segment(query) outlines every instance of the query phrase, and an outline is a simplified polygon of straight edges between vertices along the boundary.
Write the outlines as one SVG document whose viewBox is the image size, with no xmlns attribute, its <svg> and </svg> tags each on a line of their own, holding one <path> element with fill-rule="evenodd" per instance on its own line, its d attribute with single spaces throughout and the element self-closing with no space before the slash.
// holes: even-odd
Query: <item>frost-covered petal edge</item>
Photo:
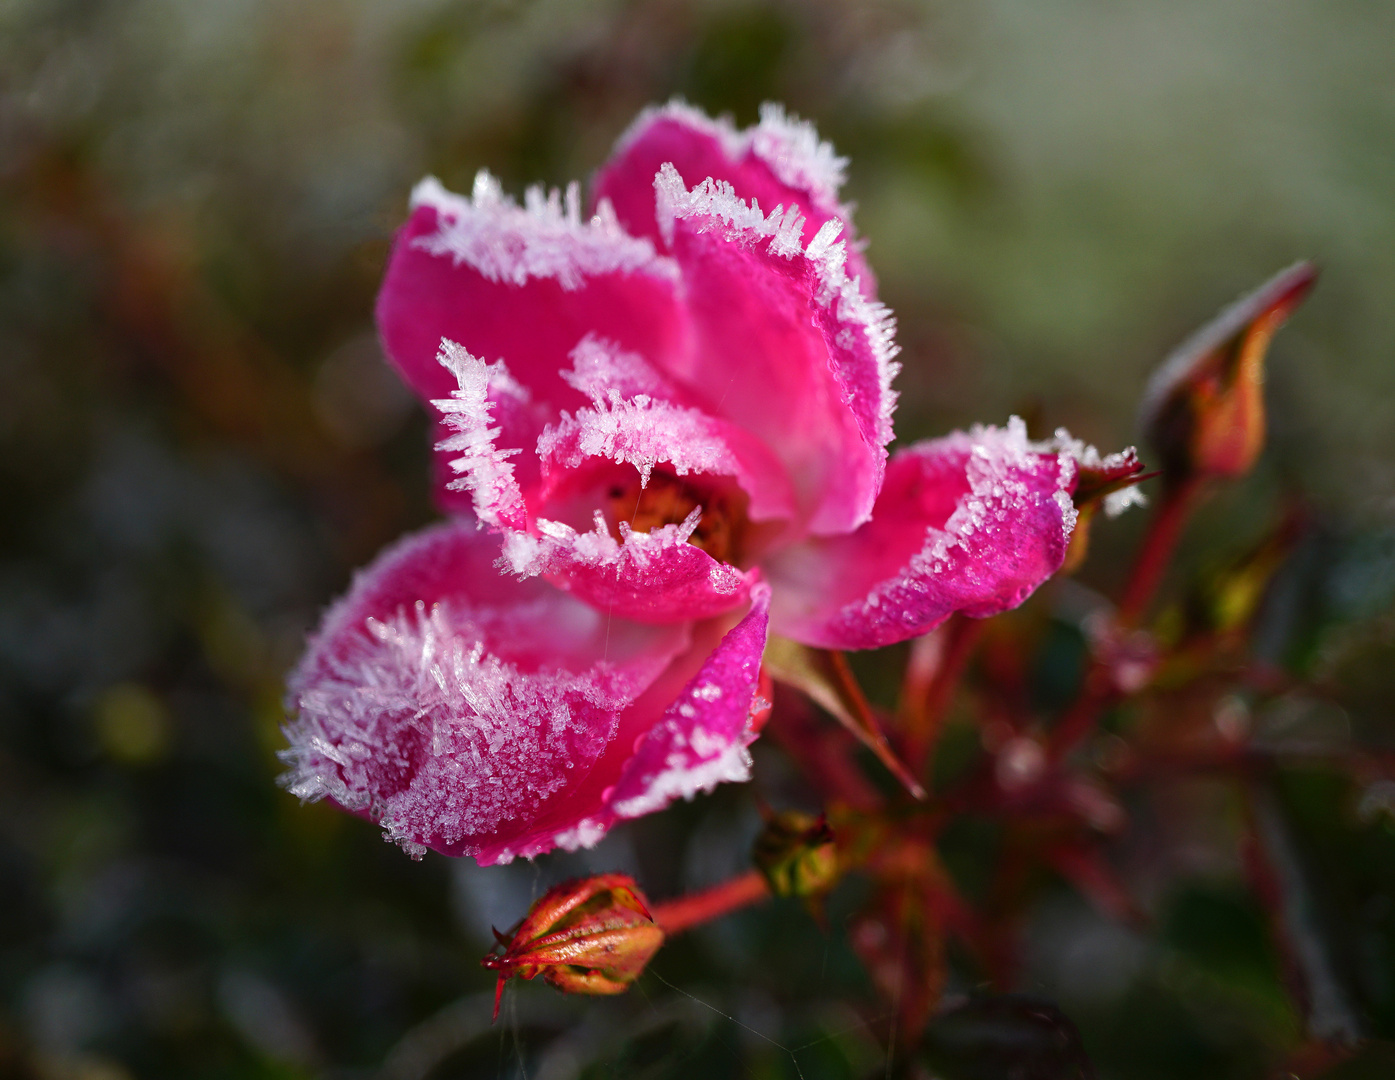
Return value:
<svg viewBox="0 0 1395 1080">
<path fill-rule="evenodd" d="M 871 521 L 851 535 L 808 542 L 782 553 L 766 565 L 777 597 L 772 619 L 775 631 L 810 645 L 845 649 L 882 647 L 924 633 L 956 611 L 980 618 L 1015 607 L 1060 568 L 1078 516 L 1071 498 L 1078 470 L 1072 451 L 1029 441 L 1024 423 L 1014 416 L 1006 428 L 980 426 L 903 449 L 889 463 L 886 483 Z"/>
<path fill-rule="evenodd" d="M 811 270 L 816 284 L 813 300 L 833 322 L 823 328 L 830 350 L 829 363 L 866 444 L 880 451 L 893 439 L 892 419 L 898 394 L 891 386 L 899 370 L 894 317 L 885 305 L 864 295 L 847 273 L 847 244 L 840 236 L 845 224 L 839 218 L 828 219 L 806 246 L 801 241 L 804 218 L 797 206 L 773 208 L 767 215 L 757 203 L 741 200 L 730 183 L 709 178 L 689 190 L 675 168 L 666 164 L 654 178 L 660 232 L 671 241 L 676 221 L 691 221 L 701 233 L 717 228 L 728 242 L 762 248 L 770 254 L 788 260 L 803 259 Z M 860 363 L 859 335 L 871 364 Z"/>
<path fill-rule="evenodd" d="M 608 203 L 602 202 L 588 221 L 581 218 L 580 186 L 573 181 L 564 192 L 536 185 L 526 189 L 522 207 L 504 194 L 497 180 L 486 170 L 479 170 L 469 199 L 446 190 L 435 177 L 428 176 L 417 184 L 411 195 L 411 209 L 426 205 L 437 211 L 437 232 L 416 237 L 411 244 L 429 253 L 471 266 L 487 280 L 522 285 L 532 278 L 553 278 L 566 290 L 578 289 L 586 278 L 607 274 L 641 272 L 672 280 L 678 273 L 672 261 L 656 253 L 649 240 L 628 235 L 619 225 Z"/>
<path fill-rule="evenodd" d="M 639 745 L 616 785 L 606 793 L 606 802 L 619 818 L 631 818 L 659 810 L 680 797 L 688 800 L 724 782 L 743 782 L 750 779 L 751 758 L 747 748 L 757 735 L 755 719 L 768 705 L 759 697 L 760 663 L 767 637 L 770 588 L 762 582 L 751 589 L 751 610 L 723 639 L 700 670 Z"/>
</svg>

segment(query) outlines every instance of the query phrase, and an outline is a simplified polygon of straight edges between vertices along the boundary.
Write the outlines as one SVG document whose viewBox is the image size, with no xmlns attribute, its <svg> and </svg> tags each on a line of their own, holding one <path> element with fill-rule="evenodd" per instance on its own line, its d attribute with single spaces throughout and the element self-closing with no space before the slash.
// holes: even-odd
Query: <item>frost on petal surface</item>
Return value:
<svg viewBox="0 0 1395 1080">
<path fill-rule="evenodd" d="M 619 820 L 662 808 L 674 799 L 710 790 L 719 782 L 749 780 L 750 759 L 746 749 L 755 738 L 768 703 L 757 696 L 760 662 L 766 640 L 768 590 L 758 585 L 747 613 L 693 624 L 691 644 L 620 717 L 618 731 L 593 769 L 567 798 L 563 815 L 546 806 L 528 830 L 517 837 L 506 855 L 531 855 L 557 847 L 569 850 L 592 846 Z"/>
<path fill-rule="evenodd" d="M 788 519 L 795 515 L 794 495 L 780 461 L 763 442 L 744 430 L 696 408 L 638 393 L 626 398 L 616 386 L 606 387 L 599 381 L 609 375 L 609 371 L 586 380 L 565 373 L 594 395 L 590 406 L 566 413 L 540 434 L 535 448 L 541 464 L 544 500 L 552 489 L 571 479 L 566 474 L 594 458 L 634 467 L 645 487 L 659 464 L 676 476 L 731 477 L 746 494 L 752 520 Z"/>
<path fill-rule="evenodd" d="M 845 532 L 866 521 L 882 479 L 896 395 L 890 385 L 897 371 L 894 322 L 886 308 L 862 295 L 845 273 L 846 251 L 838 219 L 829 220 L 806 245 L 802 241 L 802 217 L 795 207 L 765 214 L 758 205 L 742 201 L 728 183 L 707 181 L 690 190 L 674 167 L 664 165 L 655 180 L 660 226 L 682 271 L 696 347 L 671 369 L 688 387 L 700 388 L 704 409 L 760 436 L 787 466 L 809 530 L 823 534 Z"/>
<path fill-rule="evenodd" d="M 780 553 L 764 566 L 776 591 L 771 620 L 776 632 L 807 644 L 835 648 L 871 648 L 889 644 L 926 632 L 956 610 L 980 618 L 1015 607 L 1061 566 L 1077 515 L 1070 497 L 1077 475 L 1074 455 L 1031 444 L 1022 422 L 1014 417 L 1006 429 L 978 427 L 910 447 L 894 456 L 871 521 L 849 536 L 809 541 Z"/>
<path fill-rule="evenodd" d="M 452 522 L 401 540 L 358 576 L 348 594 L 332 607 L 289 683 L 291 711 L 285 785 L 302 799 L 330 799 L 381 824 L 386 836 L 416 855 L 428 847 L 450 854 L 472 854 L 483 864 L 511 856 L 540 813 L 568 822 L 568 797 L 612 741 L 620 717 L 688 645 L 687 627 L 654 628 L 607 616 L 540 582 L 518 582 L 494 570 L 500 542 L 469 523 Z"/>
<path fill-rule="evenodd" d="M 562 372 L 563 380 L 593 402 L 608 400 L 612 392 L 627 400 L 641 394 L 655 400 L 677 402 L 683 393 L 675 384 L 638 354 L 624 350 L 615 343 L 589 333 L 571 352 L 571 368 Z"/>
<path fill-rule="evenodd" d="M 700 516 L 696 510 L 684 522 L 638 533 L 623 527 L 621 541 L 611 536 L 603 520 L 597 520 L 594 530 L 582 533 L 562 523 L 538 519 L 539 536 L 513 532 L 505 539 L 501 565 L 521 576 L 541 575 L 603 611 L 648 623 L 668 623 L 712 617 L 746 602 L 755 575 L 714 559 L 706 552 L 688 542 Z"/>
<path fill-rule="evenodd" d="M 639 745 L 613 788 L 605 795 L 608 806 L 622 819 L 657 811 L 679 797 L 688 799 L 723 782 L 741 782 L 750 779 L 751 760 L 747 748 L 757 735 L 752 719 L 765 704 L 757 699 L 760 663 L 767 636 L 770 589 L 762 583 L 753 589 L 751 610 L 725 637 Z"/>
<path fill-rule="evenodd" d="M 735 475 L 739 464 L 715 423 L 699 410 L 656 401 L 643 394 L 624 400 L 613 390 L 609 400 L 598 400 L 594 405 L 563 416 L 560 422 L 546 430 L 538 441 L 538 453 L 545 473 L 579 465 L 586 459 L 596 457 L 634 466 L 639 471 L 642 484 L 648 485 L 654 466 L 662 461 L 671 465 L 678 476 L 700 473 Z"/>
<path fill-rule="evenodd" d="M 482 171 L 470 199 L 451 194 L 432 178 L 422 182 L 413 193 L 411 216 L 396 238 L 375 312 L 388 355 L 423 400 L 443 399 L 456 389 L 454 377 L 436 359 L 441 339 L 448 339 L 488 363 L 503 359 L 514 377 L 538 402 L 560 407 L 580 406 L 586 400 L 560 377 L 577 343 L 591 332 L 654 359 L 686 348 L 686 317 L 677 296 L 677 270 L 670 259 L 657 255 L 650 240 L 629 236 L 612 217 L 602 213 L 583 221 L 575 185 L 566 194 L 530 189 L 522 207 L 503 195 L 494 179 Z"/>
<path fill-rule="evenodd" d="M 847 163 L 827 141 L 821 140 L 812 124 L 789 115 L 776 103 L 763 104 L 759 124 L 739 132 L 726 118 L 712 119 L 699 110 L 677 100 L 664 106 L 645 109 L 620 138 L 611 160 L 598 174 L 593 193 L 595 203 L 608 202 L 627 231 L 663 246 L 666 242 L 658 227 L 653 179 L 663 165 L 671 164 L 690 189 L 708 179 L 729 182 L 740 200 L 755 201 L 768 210 L 798 207 L 802 217 L 800 241 L 807 242 L 833 218 L 842 221 L 848 241 L 853 242 L 850 208 L 839 200 Z M 870 295 L 875 285 L 856 244 L 849 255 L 849 277 L 861 280 L 862 290 Z"/>
<path fill-rule="evenodd" d="M 489 366 L 452 341 L 442 340 L 437 360 L 455 376 L 458 385 L 449 398 L 434 400 L 444 426 L 452 433 L 436 444 L 454 478 L 445 482 L 448 490 L 468 493 L 474 514 L 485 524 L 525 529 L 528 517 L 514 459 L 524 454 L 523 444 L 536 440 L 539 431 L 527 391 L 513 380 L 502 361 Z M 539 472 L 534 455 L 524 455 L 519 463 L 530 487 L 536 484 Z"/>
</svg>

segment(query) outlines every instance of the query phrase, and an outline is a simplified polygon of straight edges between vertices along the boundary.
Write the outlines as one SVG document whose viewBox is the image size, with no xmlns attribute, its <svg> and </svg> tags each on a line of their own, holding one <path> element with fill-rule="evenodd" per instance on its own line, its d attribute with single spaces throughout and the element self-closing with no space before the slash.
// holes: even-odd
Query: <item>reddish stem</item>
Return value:
<svg viewBox="0 0 1395 1080">
<path fill-rule="evenodd" d="M 1121 627 L 1133 627 L 1142 619 L 1158 588 L 1169 564 L 1182 531 L 1196 503 L 1203 484 L 1199 479 L 1192 478 L 1166 485 L 1161 502 L 1135 561 L 1122 597 L 1116 619 Z"/>
<path fill-rule="evenodd" d="M 1115 626 L 1123 630 L 1136 626 L 1146 613 L 1168 567 L 1183 529 L 1202 489 L 1202 480 L 1191 477 L 1165 487 L 1161 502 L 1133 565 L 1115 619 Z M 1085 740 L 1094 729 L 1100 714 L 1114 698 L 1117 692 L 1108 663 L 1097 657 L 1088 667 L 1080 692 L 1062 716 L 1052 733 L 1048 750 L 1050 760 L 1059 761 Z"/>
<path fill-rule="evenodd" d="M 769 886 L 759 871 L 753 870 L 706 890 L 655 905 L 652 909 L 653 919 L 665 933 L 670 936 L 763 900 L 770 896 Z"/>
<path fill-rule="evenodd" d="M 767 731 L 798 765 L 814 788 L 830 803 L 842 803 L 864 812 L 875 812 L 884 801 L 848 753 L 844 732 L 817 721 L 803 696 L 783 689 L 777 689 L 777 704 Z"/>
<path fill-rule="evenodd" d="M 927 793 L 910 768 L 896 756 L 844 653 L 837 650 L 829 650 L 825 653 L 828 663 L 828 672 L 836 682 L 847 705 L 861 730 L 855 734 L 916 800 L 926 800 Z"/>
<path fill-rule="evenodd" d="M 924 775 L 943 726 L 955 690 L 981 636 L 986 621 L 956 615 L 948 628 L 949 640 L 940 664 L 923 696 L 909 692 L 906 707 L 905 756 L 911 768 Z"/>
</svg>

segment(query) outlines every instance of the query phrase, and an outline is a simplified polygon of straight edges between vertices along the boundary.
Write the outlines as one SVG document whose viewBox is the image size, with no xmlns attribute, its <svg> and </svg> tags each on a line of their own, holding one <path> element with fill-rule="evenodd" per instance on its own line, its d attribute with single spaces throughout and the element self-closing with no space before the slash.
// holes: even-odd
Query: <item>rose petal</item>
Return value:
<svg viewBox="0 0 1395 1080">
<path fill-rule="evenodd" d="M 658 810 L 680 797 L 690 800 L 696 793 L 710 791 L 720 782 L 743 782 L 750 778 L 751 757 L 746 749 L 755 738 L 767 703 L 756 698 L 760 682 L 760 662 L 767 638 L 770 588 L 762 583 L 753 587 L 751 610 L 722 640 L 701 669 L 666 710 L 662 720 L 648 731 L 605 801 L 620 818 L 632 818 Z"/>
<path fill-rule="evenodd" d="M 750 611 L 738 621 L 710 620 L 692 627 L 692 643 L 620 718 L 618 732 L 599 761 L 564 801 L 545 806 L 529 830 L 515 838 L 510 846 L 490 851 L 495 861 L 532 856 L 558 847 L 568 850 L 594 846 L 618 820 L 660 808 L 679 795 L 689 797 L 723 782 L 749 779 L 749 761 L 745 749 L 757 736 L 767 703 L 755 693 L 766 634 L 768 593 L 764 586 L 757 586 Z"/>
<path fill-rule="evenodd" d="M 662 165 L 672 163 L 687 186 L 694 187 L 709 178 L 730 182 L 740 200 L 756 200 L 766 210 L 798 206 L 805 221 L 801 240 L 812 238 L 831 218 L 843 221 L 846 237 L 852 242 L 851 208 L 838 200 L 848 160 L 838 156 L 830 143 L 820 140 L 813 124 L 785 114 L 780 105 L 766 102 L 761 108 L 759 125 L 738 132 L 727 119 L 712 120 L 699 110 L 676 100 L 664 106 L 645 109 L 620 138 L 610 161 L 597 175 L 592 200 L 608 200 L 624 228 L 635 237 L 646 237 L 662 248 L 664 241 L 657 224 L 653 180 Z M 848 260 L 850 278 L 861 279 L 862 290 L 870 296 L 876 285 L 862 258 L 859 245 L 854 244 Z"/>
<path fill-rule="evenodd" d="M 589 363 L 583 371 L 563 373 L 570 382 L 591 395 L 591 406 L 564 415 L 542 433 L 536 442 L 542 480 L 539 508 L 556 488 L 568 486 L 568 473 L 592 458 L 635 466 L 647 487 L 653 468 L 663 462 L 678 476 L 705 475 L 733 478 L 749 499 L 747 511 L 752 521 L 788 519 L 795 515 L 794 495 L 780 461 L 762 441 L 744 430 L 693 407 L 651 396 L 647 391 L 626 392 L 637 386 L 654 386 L 654 382 L 644 376 L 639 356 L 614 352 L 609 366 L 601 364 L 597 350 L 585 352 Z"/>
<path fill-rule="evenodd" d="M 767 216 L 739 199 L 728 184 L 705 182 L 690 192 L 675 169 L 664 165 L 656 179 L 660 228 L 671 238 L 674 256 L 681 268 L 697 346 L 678 361 L 670 354 L 669 369 L 697 394 L 704 409 L 760 436 L 785 463 L 810 530 L 821 535 L 850 531 L 867 519 L 883 476 L 895 399 L 890 383 L 898 370 L 890 312 L 862 295 L 844 273 L 845 244 L 837 239 L 838 220 L 829 221 L 805 247 L 801 241 L 801 217 L 794 211 Z"/>
<path fill-rule="evenodd" d="M 520 576 L 541 575 L 601 610 L 646 623 L 670 623 L 714 617 L 745 602 L 756 575 L 717 560 L 687 541 L 698 524 L 700 513 L 696 509 L 684 523 L 664 526 L 645 533 L 622 528 L 623 543 L 611 536 L 603 519 L 598 518 L 593 532 L 579 532 L 564 524 L 543 519 L 537 521 L 541 536 L 510 532 L 504 542 L 503 564 Z"/>
<path fill-rule="evenodd" d="M 467 493 L 475 515 L 487 525 L 526 529 L 529 521 L 523 490 L 537 488 L 541 470 L 535 453 L 524 453 L 524 446 L 534 444 L 543 427 L 525 388 L 513 380 L 502 360 L 489 366 L 455 343 L 443 338 L 437 360 L 455 376 L 458 385 L 449 398 L 432 401 L 440 413 L 441 425 L 451 432 L 435 444 L 455 476 L 444 483 L 448 494 Z"/>
<path fill-rule="evenodd" d="M 469 523 L 455 522 L 427 529 L 398 543 L 358 576 L 348 594 L 332 607 L 289 683 L 294 720 L 288 727 L 286 787 L 304 799 L 328 798 L 381 824 L 386 835 L 416 855 L 428 847 L 450 854 L 471 854 L 486 864 L 511 851 L 543 813 L 565 821 L 571 793 L 605 752 L 623 714 L 690 644 L 688 627 L 649 628 L 598 611 L 541 582 L 518 582 L 494 570 L 500 542 Z"/>
<path fill-rule="evenodd" d="M 530 188 L 523 208 L 502 195 L 494 178 L 481 171 L 470 199 L 448 193 L 431 177 L 413 191 L 411 217 L 397 236 L 377 304 L 377 320 L 388 354 L 415 391 L 425 400 L 445 398 L 456 388 L 454 377 L 435 360 L 443 337 L 489 362 L 504 358 L 513 377 L 538 401 L 558 407 L 583 405 L 585 399 L 560 378 L 570 352 L 591 331 L 655 360 L 685 348 L 686 326 L 683 309 L 676 299 L 677 271 L 671 260 L 656 255 L 651 242 L 626 235 L 612 217 L 599 215 L 584 223 L 580 218 L 578 188 L 570 187 L 566 197 Z"/>
<path fill-rule="evenodd" d="M 776 555 L 764 565 L 776 594 L 771 618 L 776 632 L 810 645 L 842 649 L 879 647 L 925 633 L 956 610 L 981 618 L 1016 606 L 1061 566 L 1076 517 L 1070 496 L 1076 477 L 1075 459 L 1069 451 L 1053 452 L 1029 443 L 1023 422 L 1014 417 L 1006 429 L 980 427 L 906 448 L 893 458 L 871 521 L 849 536 L 808 541 Z"/>
</svg>

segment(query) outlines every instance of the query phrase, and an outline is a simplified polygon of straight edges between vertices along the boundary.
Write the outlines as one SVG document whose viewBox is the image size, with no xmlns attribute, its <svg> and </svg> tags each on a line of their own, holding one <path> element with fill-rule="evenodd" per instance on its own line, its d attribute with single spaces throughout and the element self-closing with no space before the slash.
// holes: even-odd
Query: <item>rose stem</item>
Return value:
<svg viewBox="0 0 1395 1080">
<path fill-rule="evenodd" d="M 1151 523 L 1127 581 L 1115 621 L 1122 627 L 1133 627 L 1143 618 L 1169 564 L 1183 529 L 1197 503 L 1202 484 L 1198 478 L 1181 480 L 1165 487 L 1161 503 Z"/>
<path fill-rule="evenodd" d="M 942 660 L 923 695 L 910 691 L 907 695 L 907 729 L 905 739 L 905 756 L 911 768 L 924 775 L 937 741 L 955 691 L 986 625 L 985 620 L 972 619 L 956 614 L 947 629 L 949 639 Z"/>
<path fill-rule="evenodd" d="M 854 732 L 864 744 L 915 799 L 925 801 L 927 793 L 909 767 L 897 757 L 843 652 L 838 650 L 827 650 L 824 654 L 827 661 L 827 670 L 841 690 L 843 699 L 857 722 L 859 730 Z"/>
<path fill-rule="evenodd" d="M 1114 622 L 1118 628 L 1132 628 L 1145 615 L 1169 564 L 1184 526 L 1196 504 L 1202 485 L 1199 479 L 1189 478 L 1168 486 L 1132 567 Z M 1050 737 L 1049 756 L 1054 761 L 1060 761 L 1085 739 L 1093 729 L 1100 713 L 1114 695 L 1113 679 L 1106 663 L 1096 657 L 1089 665 L 1078 695 L 1062 716 Z"/>
<path fill-rule="evenodd" d="M 652 910 L 654 921 L 668 935 L 676 934 L 767 898 L 771 895 L 765 879 L 758 870 L 752 870 L 709 889 L 655 905 Z"/>
</svg>

